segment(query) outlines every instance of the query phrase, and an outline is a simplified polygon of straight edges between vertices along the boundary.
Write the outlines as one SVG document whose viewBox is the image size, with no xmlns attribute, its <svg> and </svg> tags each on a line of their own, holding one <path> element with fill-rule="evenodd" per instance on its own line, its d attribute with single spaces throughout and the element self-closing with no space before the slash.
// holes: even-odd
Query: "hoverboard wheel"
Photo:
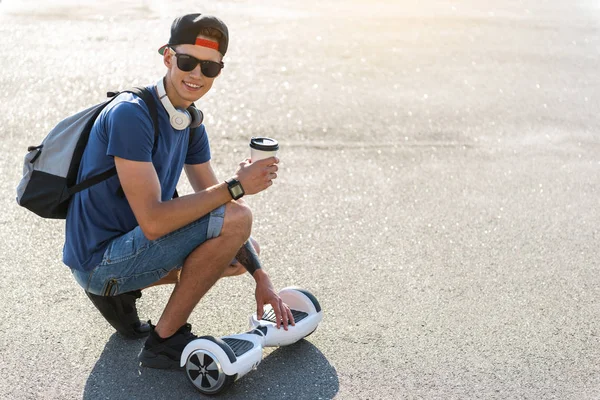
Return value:
<svg viewBox="0 0 600 400">
<path fill-rule="evenodd" d="M 235 376 L 227 375 L 223 372 L 221 365 L 217 357 L 207 350 L 199 349 L 189 354 L 185 367 L 186 373 L 191 383 L 203 394 L 210 395 L 218 393 L 231 386 L 235 380 Z"/>
</svg>

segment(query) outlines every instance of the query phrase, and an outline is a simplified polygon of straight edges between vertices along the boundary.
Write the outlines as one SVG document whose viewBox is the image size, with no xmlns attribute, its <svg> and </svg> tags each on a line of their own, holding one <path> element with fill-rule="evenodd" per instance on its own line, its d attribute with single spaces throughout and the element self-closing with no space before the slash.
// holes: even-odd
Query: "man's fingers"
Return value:
<svg viewBox="0 0 600 400">
<path fill-rule="evenodd" d="M 272 305 L 276 318 L 277 329 L 279 329 L 281 325 L 282 321 L 282 314 L 281 309 L 279 305 L 279 302 L 275 301 L 270 305 Z"/>
<path fill-rule="evenodd" d="M 264 310 L 263 305 L 259 305 L 257 308 L 257 319 L 260 320 L 261 320 L 264 314 Z"/>
<path fill-rule="evenodd" d="M 280 300 L 281 308 L 280 308 L 282 311 L 282 320 L 284 328 L 286 331 L 288 329 L 289 317 L 289 312 L 288 314 L 289 308 L 282 302 L 284 301 Z"/>
<path fill-rule="evenodd" d="M 279 163 L 279 159 L 276 157 L 271 157 L 256 161 L 255 164 L 259 164 L 270 165 Z"/>
</svg>

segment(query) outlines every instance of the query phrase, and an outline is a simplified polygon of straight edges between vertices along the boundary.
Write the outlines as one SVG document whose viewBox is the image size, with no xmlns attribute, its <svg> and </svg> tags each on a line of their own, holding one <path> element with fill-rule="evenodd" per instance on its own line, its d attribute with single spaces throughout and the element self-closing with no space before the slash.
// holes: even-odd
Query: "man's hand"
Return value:
<svg viewBox="0 0 600 400">
<path fill-rule="evenodd" d="M 277 178 L 277 174 L 278 166 L 276 165 L 280 160 L 276 157 L 272 157 L 261 160 L 251 163 L 249 159 L 242 161 L 239 165 L 236 175 L 237 178 L 240 182 L 246 194 L 255 194 L 264 190 L 273 184 L 272 180 Z"/>
<path fill-rule="evenodd" d="M 287 330 L 289 324 L 295 325 L 295 323 L 291 310 L 281 299 L 275 291 L 271 282 L 268 276 L 264 270 L 257 270 L 254 275 L 256 282 L 255 296 L 257 304 L 257 318 L 261 319 L 264 313 L 264 304 L 270 304 L 273 308 L 276 318 L 277 327 L 278 329 L 283 325 L 284 329 Z"/>
</svg>

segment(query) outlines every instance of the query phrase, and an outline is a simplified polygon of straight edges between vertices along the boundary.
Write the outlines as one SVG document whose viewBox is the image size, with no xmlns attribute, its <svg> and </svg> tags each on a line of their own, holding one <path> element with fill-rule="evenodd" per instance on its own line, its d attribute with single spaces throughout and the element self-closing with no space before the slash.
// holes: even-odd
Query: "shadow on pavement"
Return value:
<svg viewBox="0 0 600 400">
<path fill-rule="evenodd" d="M 256 371 L 251 372 L 239 380 L 228 390 L 217 396 L 207 397 L 200 394 L 187 379 L 183 371 L 156 370 L 138 367 L 137 355 L 145 340 L 133 341 L 125 340 L 115 333 L 111 336 L 87 381 L 82 398 L 87 400 L 106 399 L 187 399 L 210 398 L 245 399 L 280 399 L 284 398 L 303 399 L 332 399 L 340 389 L 336 370 L 318 349 L 308 341 L 304 340 L 292 345 L 276 349 L 266 356 L 270 349 L 265 350 L 265 357 Z"/>
</svg>

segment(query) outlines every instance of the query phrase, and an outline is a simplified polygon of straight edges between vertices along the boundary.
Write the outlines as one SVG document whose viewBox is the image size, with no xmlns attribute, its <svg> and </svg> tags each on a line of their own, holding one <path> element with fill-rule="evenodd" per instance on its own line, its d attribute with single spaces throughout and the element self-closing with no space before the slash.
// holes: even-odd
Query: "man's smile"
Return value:
<svg viewBox="0 0 600 400">
<path fill-rule="evenodd" d="M 202 88 L 204 86 L 196 84 L 191 82 L 185 81 L 183 81 L 184 84 L 188 89 L 193 90 L 198 90 Z"/>
</svg>

